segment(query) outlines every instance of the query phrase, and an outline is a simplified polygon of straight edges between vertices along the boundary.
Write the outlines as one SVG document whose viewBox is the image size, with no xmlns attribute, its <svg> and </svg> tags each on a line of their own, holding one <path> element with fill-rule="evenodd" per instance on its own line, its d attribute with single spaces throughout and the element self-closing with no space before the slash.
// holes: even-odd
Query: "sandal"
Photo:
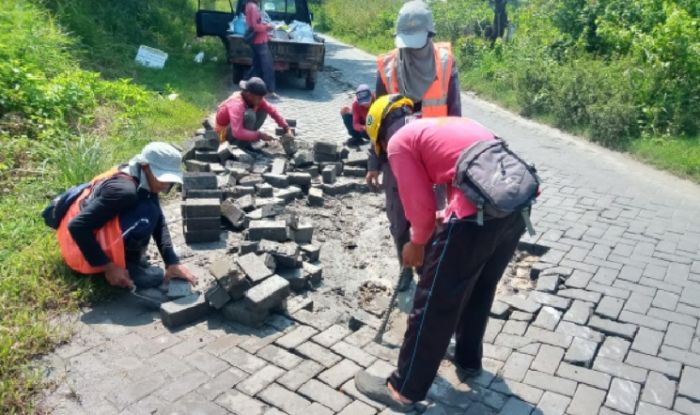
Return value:
<svg viewBox="0 0 700 415">
<path fill-rule="evenodd" d="M 376 376 L 371 375 L 364 371 L 360 371 L 355 376 L 355 385 L 358 391 L 375 401 L 383 404 L 395 411 L 403 413 L 413 412 L 416 408 L 414 403 L 407 404 L 395 400 L 392 396 L 391 392 L 388 387 L 386 379 Z"/>
</svg>

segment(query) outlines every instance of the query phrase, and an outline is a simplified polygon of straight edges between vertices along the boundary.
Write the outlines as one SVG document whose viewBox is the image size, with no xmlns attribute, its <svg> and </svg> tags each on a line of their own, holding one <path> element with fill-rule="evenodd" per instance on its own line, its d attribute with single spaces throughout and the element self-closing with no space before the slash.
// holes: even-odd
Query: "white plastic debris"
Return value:
<svg viewBox="0 0 700 415">
<path fill-rule="evenodd" d="M 204 60 L 204 56 L 205 56 L 203 51 L 201 51 L 195 55 L 194 60 L 195 63 L 202 63 Z"/>
</svg>

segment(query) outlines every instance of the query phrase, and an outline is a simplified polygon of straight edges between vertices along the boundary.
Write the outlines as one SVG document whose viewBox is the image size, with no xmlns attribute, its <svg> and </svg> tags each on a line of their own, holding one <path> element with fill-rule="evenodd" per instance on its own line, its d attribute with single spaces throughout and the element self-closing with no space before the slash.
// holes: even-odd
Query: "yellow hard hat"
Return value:
<svg viewBox="0 0 700 415">
<path fill-rule="evenodd" d="M 375 149 L 377 155 L 381 154 L 381 145 L 379 141 L 379 133 L 383 119 L 394 110 L 405 107 L 413 109 L 413 103 L 411 99 L 399 94 L 392 94 L 390 95 L 385 95 L 375 100 L 369 109 L 366 121 L 366 131 Z"/>
</svg>

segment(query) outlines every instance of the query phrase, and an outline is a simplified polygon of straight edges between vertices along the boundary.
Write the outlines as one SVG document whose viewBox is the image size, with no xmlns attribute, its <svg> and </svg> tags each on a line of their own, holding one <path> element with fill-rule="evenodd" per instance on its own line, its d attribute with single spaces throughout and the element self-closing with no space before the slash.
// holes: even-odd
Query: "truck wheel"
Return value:
<svg viewBox="0 0 700 415">
<path fill-rule="evenodd" d="M 232 64 L 232 80 L 234 84 L 234 85 L 238 85 L 238 83 L 242 80 L 244 75 L 245 75 L 245 67 L 241 65 L 236 64 Z"/>
<path fill-rule="evenodd" d="M 313 90 L 315 89 L 316 81 L 316 73 L 314 72 L 309 72 L 309 73 L 306 78 L 305 84 L 305 88 L 308 90 Z"/>
</svg>

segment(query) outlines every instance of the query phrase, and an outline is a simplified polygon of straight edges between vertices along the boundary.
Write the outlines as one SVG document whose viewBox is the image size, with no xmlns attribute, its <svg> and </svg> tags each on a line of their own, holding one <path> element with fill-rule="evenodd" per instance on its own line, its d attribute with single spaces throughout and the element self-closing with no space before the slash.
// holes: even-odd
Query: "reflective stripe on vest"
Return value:
<svg viewBox="0 0 700 415">
<path fill-rule="evenodd" d="M 452 56 L 450 43 L 435 43 L 435 53 L 436 79 L 430 86 L 424 95 L 421 100 L 421 110 L 423 117 L 440 117 L 448 115 L 447 101 L 449 89 L 449 83 L 453 67 L 454 61 Z M 396 49 L 377 58 L 378 71 L 383 84 L 388 94 L 399 93 L 399 91 L 396 68 L 398 66 L 396 57 L 399 50 Z"/>
<path fill-rule="evenodd" d="M 93 178 L 90 186 L 86 188 L 72 205 L 68 209 L 57 230 L 56 234 L 60 250 L 65 262 L 72 270 L 84 274 L 93 274 L 103 272 L 105 267 L 93 267 L 87 260 L 73 238 L 68 229 L 69 222 L 80 213 L 82 202 L 89 197 L 97 184 L 121 173 L 115 168 Z M 95 238 L 106 255 L 114 264 L 122 268 L 126 268 L 126 259 L 123 238 L 118 214 L 95 232 Z"/>
</svg>

